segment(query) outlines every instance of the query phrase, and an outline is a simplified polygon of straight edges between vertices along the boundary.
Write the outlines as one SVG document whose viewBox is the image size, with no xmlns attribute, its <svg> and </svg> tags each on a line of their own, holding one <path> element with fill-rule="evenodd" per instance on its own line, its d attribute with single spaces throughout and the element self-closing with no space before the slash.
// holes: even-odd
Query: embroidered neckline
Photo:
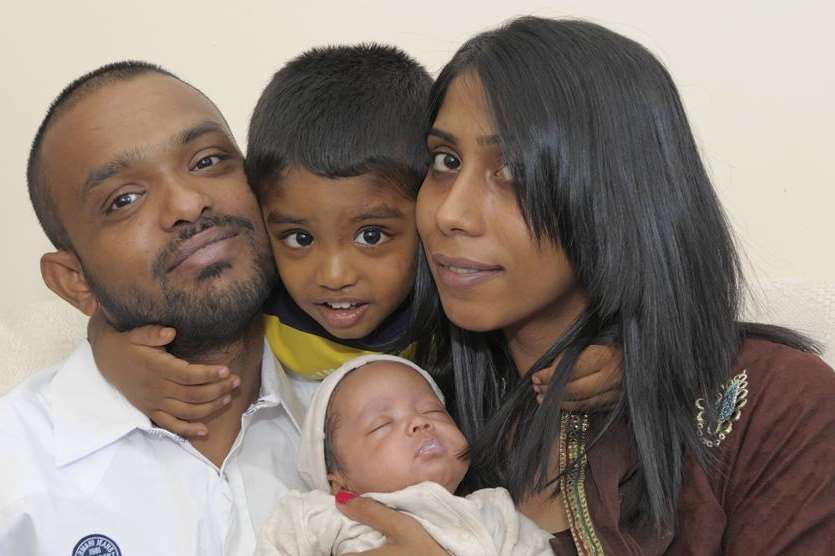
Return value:
<svg viewBox="0 0 835 556">
<path fill-rule="evenodd" d="M 576 413 L 562 412 L 560 425 L 559 462 L 560 475 L 559 484 L 570 530 L 578 556 L 603 556 L 605 553 L 591 518 L 588 506 L 585 484 L 586 468 L 588 464 L 586 449 L 586 434 L 589 429 L 589 415 L 585 413 Z"/>
</svg>

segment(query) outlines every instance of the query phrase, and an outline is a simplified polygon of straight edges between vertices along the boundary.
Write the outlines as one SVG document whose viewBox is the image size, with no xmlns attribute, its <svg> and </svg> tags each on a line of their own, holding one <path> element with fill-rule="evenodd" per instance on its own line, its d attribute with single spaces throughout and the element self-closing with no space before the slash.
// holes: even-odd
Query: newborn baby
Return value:
<svg viewBox="0 0 835 556">
<path fill-rule="evenodd" d="M 313 490 L 306 493 L 292 491 L 281 499 L 260 533 L 257 555 L 327 555 L 366 550 L 383 545 L 385 537 L 366 526 L 351 521 L 336 509 L 333 493 L 344 490 L 372 498 L 414 517 L 445 550 L 454 555 L 526 555 L 553 554 L 549 544 L 550 535 L 516 511 L 509 493 L 501 488 L 479 490 L 464 498 L 452 495 L 467 471 L 467 441 L 445 409 L 442 394 L 429 375 L 410 361 L 389 355 L 368 355 L 350 361 L 324 379 L 313 398 L 305 420 L 298 465 L 301 476 Z"/>
</svg>

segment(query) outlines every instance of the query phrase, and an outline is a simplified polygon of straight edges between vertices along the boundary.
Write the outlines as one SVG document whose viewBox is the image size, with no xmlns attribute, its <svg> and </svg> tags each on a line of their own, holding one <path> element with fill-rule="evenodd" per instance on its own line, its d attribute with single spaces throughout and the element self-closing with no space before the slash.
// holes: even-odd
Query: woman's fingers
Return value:
<svg viewBox="0 0 835 556">
<path fill-rule="evenodd" d="M 361 497 L 356 497 L 348 501 L 337 504 L 338 509 L 351 520 L 362 523 L 383 534 L 387 540 L 386 545 L 378 549 L 364 552 L 363 554 L 392 555 L 408 555 L 419 554 L 423 556 L 430 556 L 435 555 L 446 556 L 447 552 L 429 535 L 417 521 L 410 517 L 385 506 L 369 498 Z M 347 499 L 342 495 L 341 500 Z"/>
</svg>

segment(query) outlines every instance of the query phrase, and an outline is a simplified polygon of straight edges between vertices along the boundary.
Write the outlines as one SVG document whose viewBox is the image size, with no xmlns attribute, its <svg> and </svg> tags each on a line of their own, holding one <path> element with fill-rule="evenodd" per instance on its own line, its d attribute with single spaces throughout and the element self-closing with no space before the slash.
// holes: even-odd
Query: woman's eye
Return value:
<svg viewBox="0 0 835 556">
<path fill-rule="evenodd" d="M 195 170 L 200 170 L 208 168 L 213 166 L 221 162 L 225 157 L 218 155 L 210 155 L 202 158 L 196 162 L 192 169 Z"/>
<path fill-rule="evenodd" d="M 438 152 L 433 155 L 432 166 L 432 170 L 440 172 L 457 172 L 461 164 L 459 159 L 453 154 L 445 152 Z"/>
<path fill-rule="evenodd" d="M 118 195 L 111 203 L 108 208 L 107 212 L 121 209 L 136 202 L 141 196 L 141 193 L 135 192 L 130 192 Z"/>
<path fill-rule="evenodd" d="M 296 231 L 285 235 L 281 239 L 284 243 L 286 245 L 291 248 L 302 248 L 310 246 L 313 242 L 313 236 L 309 233 L 301 231 Z"/>
<path fill-rule="evenodd" d="M 375 246 L 390 240 L 390 236 L 378 228 L 370 227 L 372 228 L 365 228 L 359 231 L 359 233 L 355 236 L 354 241 L 360 245 L 371 246 Z"/>
</svg>

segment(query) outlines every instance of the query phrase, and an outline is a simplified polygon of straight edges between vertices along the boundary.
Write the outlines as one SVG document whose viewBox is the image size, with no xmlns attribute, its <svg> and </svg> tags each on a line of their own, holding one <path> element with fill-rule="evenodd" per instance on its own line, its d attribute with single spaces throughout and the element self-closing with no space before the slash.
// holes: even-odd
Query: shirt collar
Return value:
<svg viewBox="0 0 835 556">
<path fill-rule="evenodd" d="M 136 428 L 151 428 L 150 420 L 128 402 L 126 398 L 101 375 L 95 363 L 90 344 L 85 340 L 63 364 L 46 390 L 45 395 L 54 426 L 54 435 L 56 465 L 61 466 L 85 456 L 121 438 Z"/>
<path fill-rule="evenodd" d="M 265 339 L 261 371 L 261 388 L 255 407 L 269 407 L 281 405 L 285 408 L 291 420 L 300 433 L 306 410 L 297 397 L 294 385 L 280 363 L 273 354 L 267 341 Z"/>
<path fill-rule="evenodd" d="M 136 429 L 150 430 L 153 426 L 148 417 L 128 402 L 126 398 L 101 375 L 96 365 L 90 344 L 85 340 L 64 363 L 56 374 L 45 394 L 54 426 L 56 466 L 62 466 L 79 459 L 118 440 Z M 265 341 L 262 356 L 260 394 L 254 408 L 282 405 L 299 431 L 306 411 L 296 395 L 294 386 Z"/>
</svg>

